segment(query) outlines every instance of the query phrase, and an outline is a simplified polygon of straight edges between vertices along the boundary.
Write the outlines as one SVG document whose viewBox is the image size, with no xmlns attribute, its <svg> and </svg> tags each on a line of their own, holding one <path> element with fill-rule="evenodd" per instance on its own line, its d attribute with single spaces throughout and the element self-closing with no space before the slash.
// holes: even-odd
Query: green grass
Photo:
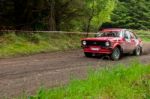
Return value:
<svg viewBox="0 0 150 99">
<path fill-rule="evenodd" d="M 37 53 L 46 52 L 59 51 L 71 49 L 75 49 L 80 47 L 80 39 L 84 36 L 79 35 L 63 34 L 55 34 L 41 33 L 33 34 L 21 33 L 17 35 L 14 33 L 9 33 L 2 36 L 0 36 L 0 58 L 11 57 L 9 56 L 23 55 L 27 55 Z"/>
<path fill-rule="evenodd" d="M 91 70 L 88 75 L 86 79 L 82 80 L 77 80 L 79 79 L 73 80 L 71 80 L 69 84 L 63 87 L 48 89 L 41 88 L 36 95 L 32 96 L 29 96 L 28 99 L 150 99 L 150 65 L 143 65 L 135 62 L 128 66 L 121 65 L 117 66 L 115 66 L 112 68 L 107 68 L 95 71 Z"/>
<path fill-rule="evenodd" d="M 140 30 L 134 30 L 136 34 L 137 33 L 138 34 L 140 38 L 142 38 L 143 41 L 150 42 L 150 31 Z"/>
</svg>

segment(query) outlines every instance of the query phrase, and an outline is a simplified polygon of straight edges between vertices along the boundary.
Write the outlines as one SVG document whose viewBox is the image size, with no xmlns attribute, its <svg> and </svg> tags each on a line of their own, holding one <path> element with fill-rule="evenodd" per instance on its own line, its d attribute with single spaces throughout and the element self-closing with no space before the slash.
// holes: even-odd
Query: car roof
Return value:
<svg viewBox="0 0 150 99">
<path fill-rule="evenodd" d="M 103 29 L 102 32 L 106 32 L 115 31 L 119 31 L 117 32 L 122 31 L 126 30 L 127 29 L 117 28 L 106 28 L 108 29 Z"/>
</svg>

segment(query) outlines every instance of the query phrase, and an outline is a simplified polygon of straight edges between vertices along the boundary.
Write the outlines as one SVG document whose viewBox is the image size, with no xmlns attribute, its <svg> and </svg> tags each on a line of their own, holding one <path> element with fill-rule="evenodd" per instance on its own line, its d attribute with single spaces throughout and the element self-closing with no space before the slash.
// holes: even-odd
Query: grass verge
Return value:
<svg viewBox="0 0 150 99">
<path fill-rule="evenodd" d="M 79 48 L 80 46 L 80 39 L 84 36 L 79 35 L 67 34 L 57 34 L 39 33 L 34 34 L 24 33 L 17 33 L 19 34 L 13 33 L 7 33 L 1 36 L 0 37 L 0 58 L 11 57 L 9 56 L 23 55 L 27 55 L 37 53 L 46 52 L 57 51 L 71 49 Z"/>
<path fill-rule="evenodd" d="M 142 37 L 142 40 L 146 42 L 150 42 L 150 31 L 140 30 L 134 30 L 136 34 L 137 33 L 138 34 L 141 39 Z"/>
<path fill-rule="evenodd" d="M 87 78 L 84 80 L 73 80 L 67 85 L 63 87 L 55 88 L 51 89 L 47 89 L 41 88 L 35 96 L 31 96 L 27 98 L 30 99 L 150 99 L 150 65 L 143 65 L 135 62 L 127 67 L 127 66 L 122 65 L 116 66 L 112 68 L 107 68 L 95 71 L 90 71 Z"/>
<path fill-rule="evenodd" d="M 0 58 L 4 58 L 9 57 L 21 55 L 27 55 L 44 52 L 58 51 L 63 50 L 73 49 L 80 48 L 80 39 L 86 36 L 82 35 L 76 34 L 58 34 L 52 33 L 54 34 L 46 33 L 15 33 L 11 32 L 13 33 L 4 33 L 4 35 L 1 35 L 0 38 Z M 150 40 L 150 32 L 148 31 L 139 30 L 135 30 L 136 33 L 142 35 L 141 38 L 145 41 L 149 42 Z"/>
</svg>

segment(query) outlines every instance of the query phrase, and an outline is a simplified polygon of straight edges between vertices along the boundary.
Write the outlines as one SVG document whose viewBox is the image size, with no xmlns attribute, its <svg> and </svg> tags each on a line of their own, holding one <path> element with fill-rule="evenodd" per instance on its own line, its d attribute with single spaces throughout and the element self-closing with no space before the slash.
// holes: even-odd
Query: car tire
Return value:
<svg viewBox="0 0 150 99">
<path fill-rule="evenodd" d="M 137 46 L 133 53 L 135 56 L 140 56 L 142 53 L 142 47 L 138 46 Z"/>
<path fill-rule="evenodd" d="M 92 57 L 92 53 L 88 53 L 86 52 L 84 53 L 86 57 Z"/>
<path fill-rule="evenodd" d="M 115 49 L 114 47 L 112 54 L 111 55 L 111 59 L 115 61 L 119 60 L 121 56 L 121 51 L 117 46 Z"/>
</svg>

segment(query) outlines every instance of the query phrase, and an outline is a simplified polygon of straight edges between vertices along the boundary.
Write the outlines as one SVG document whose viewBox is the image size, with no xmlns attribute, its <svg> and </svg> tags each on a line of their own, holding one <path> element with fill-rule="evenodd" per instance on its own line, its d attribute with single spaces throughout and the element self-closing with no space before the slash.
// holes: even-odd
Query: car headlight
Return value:
<svg viewBox="0 0 150 99">
<path fill-rule="evenodd" d="M 110 46 L 110 42 L 106 41 L 108 42 L 105 42 L 105 46 L 108 46 L 106 47 Z"/>
<path fill-rule="evenodd" d="M 85 45 L 88 43 L 85 41 L 83 41 L 82 44 Z"/>
</svg>

